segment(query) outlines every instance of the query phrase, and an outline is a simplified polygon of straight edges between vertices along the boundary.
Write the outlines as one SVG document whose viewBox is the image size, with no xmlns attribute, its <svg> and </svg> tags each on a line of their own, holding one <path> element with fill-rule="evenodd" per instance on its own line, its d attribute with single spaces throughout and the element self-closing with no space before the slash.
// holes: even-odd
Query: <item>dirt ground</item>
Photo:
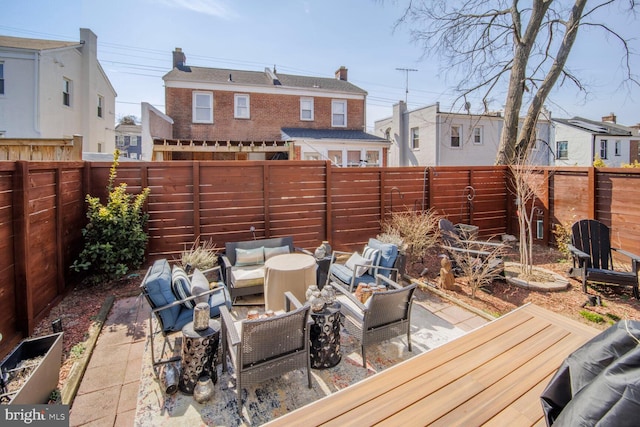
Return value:
<svg viewBox="0 0 640 427">
<path fill-rule="evenodd" d="M 539 246 L 534 246 L 534 265 L 550 270 L 569 279 L 569 289 L 557 292 L 545 292 L 529 290 L 509 284 L 502 280 L 493 281 L 490 294 L 478 290 L 475 300 L 471 298 L 471 290 L 463 278 L 456 278 L 456 283 L 462 288 L 462 292 L 440 290 L 453 297 L 494 316 L 501 315 L 527 303 L 532 303 L 594 327 L 603 330 L 620 319 L 640 319 L 640 302 L 633 297 L 630 289 L 600 286 L 589 287 L 589 294 L 601 296 L 602 306 L 583 305 L 587 302 L 587 296 L 583 293 L 581 281 L 568 276 L 567 272 L 572 265 L 570 261 L 563 259 L 562 254 L 554 248 Z M 424 277 L 429 283 L 437 285 L 440 267 L 439 250 L 433 250 L 424 257 L 424 263 L 414 263 L 409 269 L 410 275 L 417 278 L 426 266 L 429 270 Z M 599 323 L 587 320 L 581 312 L 598 313 L 604 320 Z M 519 262 L 517 247 L 513 247 L 504 258 L 506 261 Z"/>
<path fill-rule="evenodd" d="M 583 306 L 587 299 L 581 288 L 581 282 L 571 278 L 569 290 L 557 292 L 542 292 L 529 290 L 510 285 L 503 281 L 494 281 L 491 295 L 478 290 L 475 300 L 470 297 L 471 293 L 463 278 L 457 278 L 455 283 L 461 286 L 461 292 L 441 290 L 451 296 L 495 316 L 504 314 L 526 303 L 530 302 L 597 328 L 604 329 L 619 319 L 640 319 L 640 303 L 632 297 L 630 290 L 619 292 L 610 287 L 590 288 L 589 293 L 601 296 L 602 306 Z M 84 343 L 88 337 L 88 331 L 106 298 L 111 294 L 119 298 L 139 295 L 139 286 L 145 271 L 139 270 L 120 280 L 96 285 L 80 284 L 63 299 L 37 326 L 33 336 L 51 334 L 51 323 L 56 319 L 61 318 L 64 332 L 63 345 L 63 364 L 58 387 L 62 387 L 75 360 L 82 355 Z M 571 265 L 568 261 L 563 261 L 560 253 L 552 248 L 537 246 L 534 250 L 534 264 L 551 270 L 567 277 L 567 271 Z M 433 284 L 437 283 L 437 277 L 440 267 L 439 250 L 435 249 L 428 252 L 422 261 L 408 266 L 408 273 L 413 277 L 418 278 L 425 267 L 429 269 L 424 279 Z M 601 324 L 586 319 L 580 313 L 586 311 L 600 314 L 604 320 Z M 504 259 L 508 261 L 518 262 L 517 250 L 513 249 Z M 417 298 L 424 298 L 427 291 L 417 290 Z"/>
</svg>

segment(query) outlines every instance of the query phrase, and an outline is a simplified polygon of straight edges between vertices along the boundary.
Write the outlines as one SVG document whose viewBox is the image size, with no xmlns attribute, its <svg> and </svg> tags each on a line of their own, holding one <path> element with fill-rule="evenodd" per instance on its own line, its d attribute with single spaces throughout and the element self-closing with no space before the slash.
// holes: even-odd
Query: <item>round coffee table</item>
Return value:
<svg viewBox="0 0 640 427">
<path fill-rule="evenodd" d="M 215 384 L 217 381 L 217 376 L 216 363 L 218 351 L 220 334 L 220 323 L 216 320 L 210 319 L 208 328 L 201 331 L 195 331 L 193 327 L 193 322 L 190 322 L 183 327 L 181 370 L 179 384 L 179 390 L 186 394 L 192 395 L 198 380 L 202 375 L 209 375 Z"/>
</svg>

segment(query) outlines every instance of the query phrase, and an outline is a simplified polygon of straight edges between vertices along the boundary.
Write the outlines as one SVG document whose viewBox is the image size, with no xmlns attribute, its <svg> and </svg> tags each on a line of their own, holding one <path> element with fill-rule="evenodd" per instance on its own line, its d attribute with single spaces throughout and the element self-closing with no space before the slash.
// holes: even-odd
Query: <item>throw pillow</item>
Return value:
<svg viewBox="0 0 640 427">
<path fill-rule="evenodd" d="M 264 247 L 260 247 L 253 249 L 244 249 L 236 248 L 236 261 L 235 266 L 239 266 L 258 265 L 264 264 Z"/>
<path fill-rule="evenodd" d="M 265 247 L 264 250 L 265 261 L 269 259 L 274 256 L 284 254 L 289 254 L 290 250 L 289 246 L 279 246 L 281 247 L 269 248 Z"/>
<path fill-rule="evenodd" d="M 191 281 L 191 295 L 197 295 L 210 290 L 209 282 L 205 275 L 197 268 L 194 271 Z M 192 300 L 195 304 L 203 302 L 208 302 L 209 298 L 209 295 L 205 295 Z"/>
<path fill-rule="evenodd" d="M 192 295 L 191 290 L 192 286 L 190 281 L 186 273 L 183 268 L 176 265 L 174 265 L 172 271 L 172 290 L 177 299 L 182 300 L 191 296 Z M 184 307 L 191 309 L 195 306 L 194 300 L 190 300 L 183 303 Z"/>
<path fill-rule="evenodd" d="M 367 272 L 373 261 L 362 257 L 361 255 L 356 252 L 354 252 L 344 265 L 349 269 L 355 271 L 356 277 L 360 277 Z"/>
<path fill-rule="evenodd" d="M 377 267 L 379 266 L 380 256 L 380 251 L 367 245 L 363 252 L 363 258 L 371 260 L 372 267 L 368 269 L 368 273 L 374 277 L 377 272 Z"/>
</svg>

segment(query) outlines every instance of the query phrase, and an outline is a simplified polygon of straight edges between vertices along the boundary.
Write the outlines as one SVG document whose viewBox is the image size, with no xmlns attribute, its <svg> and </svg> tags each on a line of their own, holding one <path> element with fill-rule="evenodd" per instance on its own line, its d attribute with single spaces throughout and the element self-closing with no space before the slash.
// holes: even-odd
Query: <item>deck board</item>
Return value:
<svg viewBox="0 0 640 427">
<path fill-rule="evenodd" d="M 539 395 L 563 360 L 572 352 L 600 331 L 533 305 L 527 305 L 442 346 L 417 356 L 358 383 L 270 422 L 269 426 L 288 425 L 325 425 L 330 426 L 359 425 L 409 426 L 416 425 L 535 425 L 544 422 Z"/>
</svg>

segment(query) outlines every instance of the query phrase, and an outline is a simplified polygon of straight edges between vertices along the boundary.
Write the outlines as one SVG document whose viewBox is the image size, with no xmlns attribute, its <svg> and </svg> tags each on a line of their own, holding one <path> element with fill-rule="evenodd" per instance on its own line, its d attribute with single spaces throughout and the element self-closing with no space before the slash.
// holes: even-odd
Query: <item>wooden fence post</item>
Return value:
<svg viewBox="0 0 640 427">
<path fill-rule="evenodd" d="M 271 238 L 270 221 L 270 188 L 270 165 L 267 163 L 263 163 L 263 194 L 264 228 L 265 238 Z"/>
<path fill-rule="evenodd" d="M 596 177 L 597 169 L 594 167 L 589 167 L 588 172 L 588 193 L 589 197 L 588 202 L 588 217 L 594 219 L 598 219 L 596 216 L 596 202 L 597 194 Z"/>
<path fill-rule="evenodd" d="M 65 250 L 63 242 L 63 235 L 62 231 L 64 226 L 63 215 L 63 211 L 64 207 L 63 203 L 62 180 L 62 168 L 61 163 L 57 163 L 55 171 L 55 188 L 56 198 L 55 202 L 56 206 L 56 215 L 55 219 L 56 223 L 56 266 L 57 270 L 56 275 L 58 295 L 63 295 L 65 288 L 64 272 L 65 268 L 63 255 Z"/>
<path fill-rule="evenodd" d="M 193 225 L 194 235 L 192 241 L 194 241 L 199 238 L 201 234 L 200 215 L 200 162 L 195 160 L 192 164 L 192 174 L 193 196 Z"/>
<path fill-rule="evenodd" d="M 27 161 L 16 161 L 16 172 L 14 180 L 13 203 L 14 242 L 15 290 L 15 300 L 17 328 L 22 331 L 23 337 L 31 334 L 34 328 L 32 299 L 30 285 L 29 253 L 28 248 L 29 228 L 29 169 Z"/>
<path fill-rule="evenodd" d="M 333 240 L 332 203 L 332 168 L 331 163 L 328 159 L 325 163 L 325 189 L 326 207 L 325 211 L 326 217 L 326 221 L 325 240 L 326 240 L 333 244 Z"/>
</svg>

